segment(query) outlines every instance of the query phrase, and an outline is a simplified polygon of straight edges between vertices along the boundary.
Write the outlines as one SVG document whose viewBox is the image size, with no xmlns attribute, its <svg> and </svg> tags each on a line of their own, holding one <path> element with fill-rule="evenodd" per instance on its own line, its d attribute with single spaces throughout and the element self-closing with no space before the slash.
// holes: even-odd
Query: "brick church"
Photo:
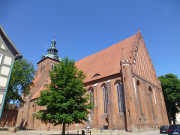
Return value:
<svg viewBox="0 0 180 135">
<path fill-rule="evenodd" d="M 120 129 L 130 131 L 134 131 L 160 127 L 162 125 L 168 125 L 168 119 L 163 95 L 160 82 L 157 77 L 147 49 L 139 30 L 136 34 L 128 38 L 101 51 L 80 60 L 75 63 L 79 70 L 82 70 L 86 74 L 86 78 L 84 81 L 85 86 L 92 97 L 91 101 L 93 101 L 95 106 L 93 110 L 90 110 L 88 121 L 83 124 L 75 124 L 66 127 L 70 129 L 78 129 L 87 128 L 87 126 L 97 129 Z M 31 116 L 35 113 L 44 108 L 39 106 L 35 102 L 40 95 L 40 91 L 46 89 L 46 84 L 50 83 L 49 73 L 48 71 L 53 69 L 54 64 L 60 62 L 60 58 L 58 55 L 58 51 L 56 48 L 56 43 L 53 39 L 47 55 L 43 55 L 41 59 L 38 63 L 37 71 L 35 75 L 34 83 L 34 87 L 31 88 L 31 93 L 28 97 L 24 97 L 26 102 L 23 107 L 19 109 L 17 124 L 18 126 L 23 122 L 27 124 L 27 129 L 38 129 L 59 130 L 62 126 L 55 126 L 49 123 L 44 123 Z"/>
</svg>

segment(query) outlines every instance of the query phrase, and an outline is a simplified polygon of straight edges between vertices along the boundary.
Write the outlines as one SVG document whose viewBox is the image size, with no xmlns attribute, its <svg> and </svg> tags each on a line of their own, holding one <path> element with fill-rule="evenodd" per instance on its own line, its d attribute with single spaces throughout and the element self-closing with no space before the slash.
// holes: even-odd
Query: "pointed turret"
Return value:
<svg viewBox="0 0 180 135">
<path fill-rule="evenodd" d="M 42 55 L 40 62 L 46 58 L 48 57 L 55 60 L 60 61 L 61 59 L 58 55 L 58 50 L 56 48 L 56 41 L 54 40 L 52 40 L 51 45 L 49 49 L 47 51 L 48 54 L 46 55 Z M 38 63 L 39 63 L 39 62 L 38 61 Z"/>
<path fill-rule="evenodd" d="M 51 47 L 47 50 L 48 54 L 47 56 L 54 59 L 59 60 L 58 51 L 56 48 L 56 42 L 54 39 L 51 43 Z"/>
</svg>

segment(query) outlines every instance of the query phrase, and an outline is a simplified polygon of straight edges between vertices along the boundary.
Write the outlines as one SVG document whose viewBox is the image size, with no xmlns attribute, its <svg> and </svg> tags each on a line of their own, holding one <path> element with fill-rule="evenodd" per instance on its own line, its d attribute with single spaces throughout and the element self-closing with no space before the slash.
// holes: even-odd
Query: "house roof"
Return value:
<svg viewBox="0 0 180 135">
<path fill-rule="evenodd" d="M 124 40 L 109 47 L 101 51 L 89 56 L 82 59 L 76 62 L 75 64 L 79 70 L 82 70 L 86 75 L 86 79 L 83 81 L 88 82 L 95 80 L 105 77 L 115 74 L 120 73 L 121 65 L 120 67 L 120 62 L 123 57 L 124 57 L 127 59 L 131 58 L 132 53 L 133 49 L 133 45 L 134 45 L 137 38 L 137 34 L 134 35 Z M 124 55 L 126 56 L 123 56 Z"/>
<path fill-rule="evenodd" d="M 9 47 L 11 48 L 11 52 L 12 51 L 16 61 L 18 59 L 23 57 L 22 56 L 22 55 L 19 51 L 15 46 L 13 43 L 8 37 L 3 29 L 1 25 L 0 26 L 0 31 L 10 44 L 9 43 L 10 46 Z"/>
</svg>

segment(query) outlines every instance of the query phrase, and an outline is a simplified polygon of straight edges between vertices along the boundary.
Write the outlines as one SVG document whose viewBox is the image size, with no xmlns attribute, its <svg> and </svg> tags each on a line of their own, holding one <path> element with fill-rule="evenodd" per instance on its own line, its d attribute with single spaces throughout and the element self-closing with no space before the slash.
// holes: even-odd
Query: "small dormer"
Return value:
<svg viewBox="0 0 180 135">
<path fill-rule="evenodd" d="M 101 76 L 99 73 L 96 73 L 92 78 L 96 77 Z"/>
</svg>

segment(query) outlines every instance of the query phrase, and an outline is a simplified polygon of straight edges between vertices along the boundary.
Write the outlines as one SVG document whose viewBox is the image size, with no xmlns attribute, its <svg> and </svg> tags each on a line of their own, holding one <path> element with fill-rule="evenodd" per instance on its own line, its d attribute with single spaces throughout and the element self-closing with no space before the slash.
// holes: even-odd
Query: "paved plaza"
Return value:
<svg viewBox="0 0 180 135">
<path fill-rule="evenodd" d="M 113 131 L 106 130 L 101 132 L 101 130 L 93 130 L 91 134 L 92 135 L 160 135 L 159 130 L 152 131 L 136 132 L 131 133 L 129 132 L 115 130 Z M 19 131 L 15 132 L 17 133 L 11 133 L 7 131 L 0 131 L 0 135 L 61 135 L 60 132 L 62 131 L 53 131 L 37 130 L 21 130 Z M 71 131 L 67 132 L 67 134 L 72 135 L 77 135 L 78 131 Z M 86 133 L 86 135 L 90 135 L 90 133 Z M 79 131 L 79 135 L 81 134 L 81 131 Z M 166 135 L 165 133 L 164 135 Z"/>
</svg>

